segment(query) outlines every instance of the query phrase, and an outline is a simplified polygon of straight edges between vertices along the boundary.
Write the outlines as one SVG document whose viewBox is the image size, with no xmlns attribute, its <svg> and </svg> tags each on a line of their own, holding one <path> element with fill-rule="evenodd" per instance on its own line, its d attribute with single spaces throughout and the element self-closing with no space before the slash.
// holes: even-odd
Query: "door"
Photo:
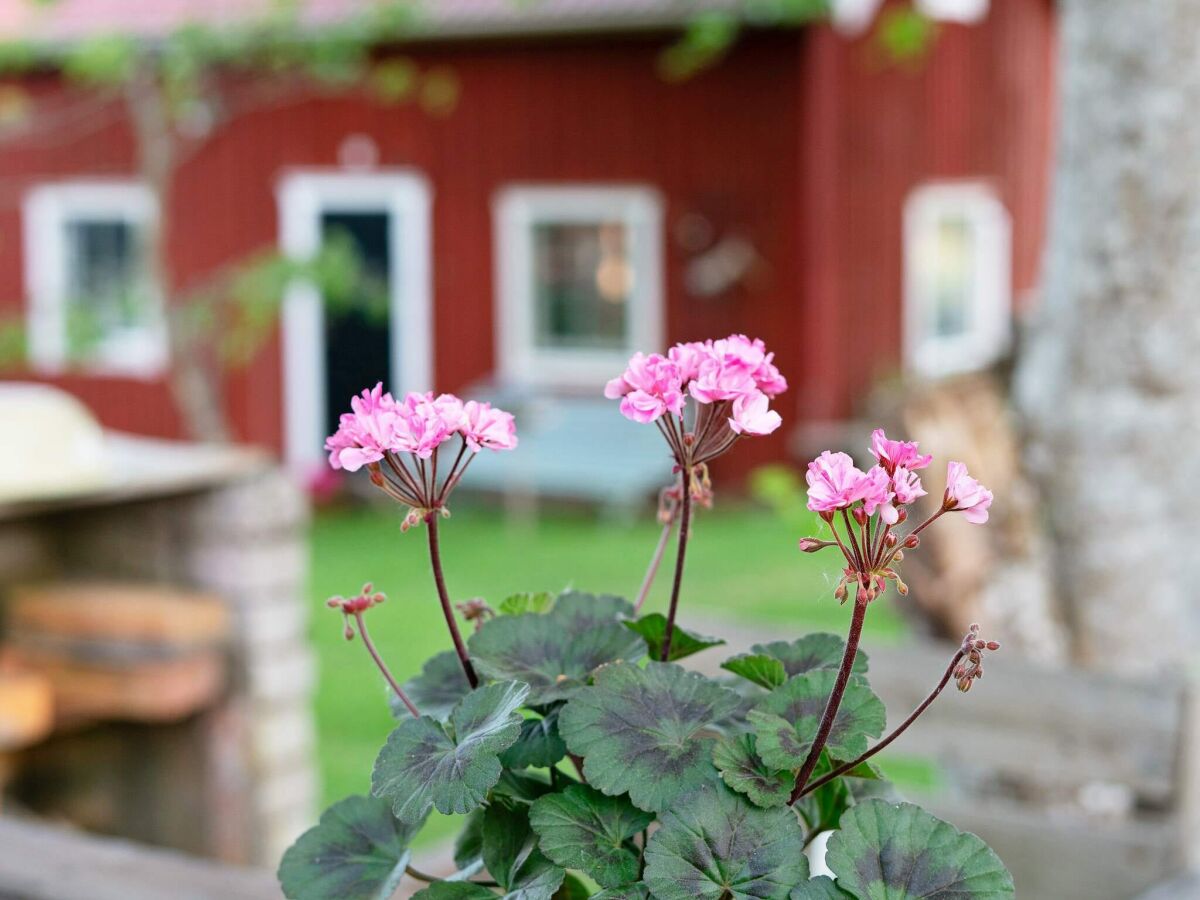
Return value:
<svg viewBox="0 0 1200 900">
<path fill-rule="evenodd" d="M 323 444 L 353 395 L 380 382 L 395 394 L 432 388 L 431 266 L 430 253 L 430 191 L 422 175 L 408 171 L 357 173 L 301 170 L 286 174 L 278 189 L 282 250 L 301 259 L 317 253 L 324 242 L 337 234 L 351 241 L 376 288 L 369 289 L 343 303 L 326 303 L 312 284 L 294 284 L 289 290 L 283 308 L 283 432 L 285 456 L 293 469 L 304 475 L 325 463 Z"/>
</svg>

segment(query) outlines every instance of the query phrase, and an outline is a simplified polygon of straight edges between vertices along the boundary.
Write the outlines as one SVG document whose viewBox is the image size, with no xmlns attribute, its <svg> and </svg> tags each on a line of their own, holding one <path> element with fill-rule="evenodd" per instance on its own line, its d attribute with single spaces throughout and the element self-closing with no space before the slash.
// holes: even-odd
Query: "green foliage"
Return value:
<svg viewBox="0 0 1200 900">
<path fill-rule="evenodd" d="M 805 674 L 794 676 L 758 703 L 749 713 L 748 720 L 756 732 L 758 753 L 767 764 L 783 769 L 802 766 L 811 748 L 838 672 L 832 669 L 817 669 Z M 866 750 L 869 738 L 877 738 L 882 734 L 886 717 L 884 706 L 862 676 L 851 676 L 825 746 L 833 754 L 846 759 L 854 758 Z"/>
<path fill-rule="evenodd" d="M 651 613 L 638 619 L 624 622 L 625 626 L 641 635 L 645 639 L 649 652 L 649 658 L 660 661 L 667 628 L 667 618 L 660 613 Z M 687 657 L 706 649 L 725 644 L 724 639 L 701 635 L 683 628 L 676 624 L 674 628 L 669 658 L 671 662 Z"/>
<path fill-rule="evenodd" d="M 707 783 L 682 799 L 662 816 L 662 824 L 647 846 L 645 881 L 652 895 L 659 900 L 744 900 L 786 900 L 793 887 L 808 877 L 808 864 L 803 852 L 805 839 L 793 813 L 785 808 L 761 809 L 719 783 Z"/>
<path fill-rule="evenodd" d="M 427 660 L 420 674 L 403 685 L 405 692 L 424 715 L 443 721 L 449 716 L 452 710 L 470 691 L 470 686 L 459 659 L 454 651 L 448 650 L 437 654 Z M 408 711 L 394 695 L 390 700 L 394 716 L 400 719 L 411 717 Z"/>
<path fill-rule="evenodd" d="M 502 615 L 521 615 L 527 613 L 546 613 L 553 607 L 555 599 L 553 595 L 547 592 L 532 593 L 528 592 L 509 595 L 498 605 L 497 612 Z"/>
<path fill-rule="evenodd" d="M 619 618 L 632 612 L 629 604 L 621 598 L 569 593 L 560 596 L 549 612 L 497 617 L 484 624 L 469 640 L 470 653 L 478 670 L 489 678 L 518 680 L 530 685 L 530 699 L 534 706 L 568 699 L 586 684 L 597 667 L 616 659 L 637 660 L 645 655 L 645 643 L 620 623 Z"/>
<path fill-rule="evenodd" d="M 565 879 L 565 870 L 551 862 L 539 848 L 537 838 L 530 826 L 528 808 L 519 805 L 509 806 L 502 803 L 493 803 L 484 811 L 482 829 L 482 854 L 485 867 L 505 892 L 505 896 L 514 900 L 549 900 Z"/>
<path fill-rule="evenodd" d="M 395 816 L 406 822 L 414 822 L 424 817 L 433 806 L 443 813 L 466 813 L 479 806 L 503 773 L 499 755 L 517 740 L 523 720 L 518 711 L 530 692 L 527 685 L 507 681 L 474 690 L 455 706 L 445 726 L 426 715 L 405 720 L 391 733 L 378 758 L 372 776 L 372 791 L 377 796 L 391 799 Z"/>
<path fill-rule="evenodd" d="M 594 685 L 580 691 L 560 715 L 560 729 L 570 751 L 585 758 L 584 772 L 587 782 L 609 795 L 628 792 L 633 803 L 644 810 L 663 811 L 680 795 L 717 776 L 711 761 L 711 739 L 700 732 L 731 713 L 739 705 L 739 696 L 701 676 L 670 663 L 648 662 L 644 669 L 624 662 L 606 666 L 597 673 Z"/>
<path fill-rule="evenodd" d="M 532 716 L 523 722 L 520 734 L 516 742 L 501 755 L 501 762 L 507 769 L 521 769 L 531 767 L 552 767 L 566 756 L 566 746 L 558 731 L 557 721 L 559 709 L 555 707 L 544 716 Z"/>
<path fill-rule="evenodd" d="M 766 808 L 782 806 L 787 802 L 794 783 L 794 776 L 790 770 L 780 770 L 766 764 L 756 752 L 756 737 L 751 732 L 723 737 L 714 747 L 713 761 L 726 785 L 735 791 L 746 795 L 755 805 Z"/>
<path fill-rule="evenodd" d="M 345 900 L 387 900 L 399 885 L 409 858 L 408 845 L 423 823 L 420 819 L 408 824 L 400 822 L 392 813 L 390 803 L 374 798 L 351 796 L 337 803 L 322 814 L 319 824 L 305 832 L 286 852 L 280 864 L 278 874 L 284 894 L 290 900 L 324 900 L 335 897 Z"/>
<path fill-rule="evenodd" d="M 858 805 L 842 816 L 839 829 L 830 839 L 826 858 L 840 888 L 859 900 L 915 900 L 926 897 L 952 897 L 964 900 L 996 900 L 1015 896 L 1012 878 L 996 854 L 974 835 L 962 832 L 911 804 L 871 800 Z"/>
<path fill-rule="evenodd" d="M 541 850 L 558 865 L 581 870 L 604 887 L 615 888 L 635 882 L 639 878 L 637 850 L 629 840 L 650 825 L 655 816 L 637 809 L 623 797 L 609 797 L 586 785 L 570 785 L 563 792 L 544 796 L 533 804 L 530 814 L 531 825 L 539 837 Z"/>
</svg>

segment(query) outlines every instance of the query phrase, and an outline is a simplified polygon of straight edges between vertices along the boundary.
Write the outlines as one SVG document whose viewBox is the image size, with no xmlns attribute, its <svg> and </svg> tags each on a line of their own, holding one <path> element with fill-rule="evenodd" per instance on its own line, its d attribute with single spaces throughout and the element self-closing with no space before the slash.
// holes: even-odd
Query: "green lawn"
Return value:
<svg viewBox="0 0 1200 900">
<path fill-rule="evenodd" d="M 382 683 L 361 645 L 344 641 L 340 617 L 322 606 L 329 595 L 356 591 L 368 579 L 388 595 L 388 603 L 368 615 L 372 636 L 397 677 L 403 681 L 415 674 L 428 656 L 450 647 L 428 567 L 426 536 L 422 528 L 401 534 L 399 509 L 361 508 L 321 512 L 314 523 L 311 594 L 314 612 L 313 635 L 321 671 L 317 701 L 321 772 L 327 801 L 368 789 L 372 763 L 392 724 Z M 651 516 L 629 526 L 581 514 L 550 513 L 532 525 L 509 524 L 495 510 L 457 503 L 454 516 L 441 524 L 442 548 L 449 590 L 457 600 L 481 596 L 494 603 L 520 591 L 557 591 L 567 587 L 632 596 L 638 587 L 660 531 Z M 692 609 L 708 620 L 723 616 L 735 621 L 778 625 L 780 638 L 814 630 L 844 631 L 849 612 L 832 598 L 838 559 L 834 553 L 800 554 L 795 543 L 802 534 L 818 531 L 805 512 L 783 518 L 756 508 L 744 507 L 701 512 L 692 534 L 680 610 L 680 622 L 686 626 Z M 897 636 L 902 627 L 890 605 L 879 603 L 868 620 L 868 634 L 877 639 Z M 664 609 L 671 575 L 669 554 L 646 608 Z M 434 836 L 446 833 L 444 827 L 433 827 Z"/>
</svg>

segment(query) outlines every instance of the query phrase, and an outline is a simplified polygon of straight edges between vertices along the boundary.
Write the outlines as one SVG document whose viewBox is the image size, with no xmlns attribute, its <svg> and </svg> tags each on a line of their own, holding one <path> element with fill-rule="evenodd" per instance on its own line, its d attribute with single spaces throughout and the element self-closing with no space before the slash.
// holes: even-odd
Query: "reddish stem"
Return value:
<svg viewBox="0 0 1200 900">
<path fill-rule="evenodd" d="M 414 717 L 420 717 L 419 712 L 400 686 L 380 656 L 369 635 L 362 612 L 354 613 L 357 624 L 359 634 L 366 649 L 387 682 L 400 700 Z"/>
<path fill-rule="evenodd" d="M 678 537 L 678 549 L 673 584 L 661 656 L 661 660 L 665 662 L 669 660 L 686 552 L 690 529 L 691 507 L 691 471 L 689 465 L 682 465 L 682 494 L 680 518 L 680 529 Z"/>
<path fill-rule="evenodd" d="M 667 522 L 664 526 L 651 561 L 646 572 L 635 602 L 634 609 L 636 614 L 642 609 L 661 563 L 674 524 L 673 520 Z"/>
<path fill-rule="evenodd" d="M 435 581 L 444 616 L 463 670 L 472 689 L 478 687 L 479 679 L 469 658 L 468 652 L 454 617 L 452 606 L 446 586 L 441 562 L 438 533 L 438 510 L 432 510 L 425 516 L 425 523 L 427 528 L 430 557 Z"/>
<path fill-rule="evenodd" d="M 953 657 L 943 676 L 935 688 L 904 722 L 874 746 L 852 761 L 843 764 L 810 784 L 799 795 L 804 796 L 818 789 L 830 781 L 850 771 L 887 747 L 905 732 L 937 698 L 950 680 L 955 669 L 966 653 L 960 648 Z"/>
<path fill-rule="evenodd" d="M 788 805 L 794 804 L 803 794 L 805 787 L 818 761 L 832 728 L 851 674 L 861 636 L 868 601 L 862 596 L 856 599 L 843 659 L 834 686 L 828 699 L 820 725 L 809 754 L 799 772 Z"/>
</svg>

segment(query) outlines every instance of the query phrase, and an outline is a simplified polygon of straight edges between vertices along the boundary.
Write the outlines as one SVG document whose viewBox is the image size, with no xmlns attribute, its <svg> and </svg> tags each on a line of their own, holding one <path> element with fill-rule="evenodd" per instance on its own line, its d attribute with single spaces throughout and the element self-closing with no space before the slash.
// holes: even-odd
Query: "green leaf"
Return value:
<svg viewBox="0 0 1200 900">
<path fill-rule="evenodd" d="M 597 667 L 616 660 L 636 661 L 645 655 L 645 643 L 621 625 L 617 617 L 633 609 L 621 598 L 580 594 L 563 594 L 549 613 L 498 617 L 486 623 L 469 641 L 471 655 L 479 671 L 489 678 L 518 680 L 530 684 L 530 705 L 540 705 L 568 699 L 587 682 Z"/>
<path fill-rule="evenodd" d="M 462 829 L 455 840 L 453 857 L 456 867 L 460 870 L 466 870 L 482 862 L 482 829 L 483 809 L 476 809 L 467 816 Z"/>
<path fill-rule="evenodd" d="M 656 900 L 741 900 L 748 897 L 763 900 L 785 900 L 794 886 L 809 876 L 804 850 L 804 835 L 792 811 L 788 808 L 764 809 L 752 805 L 746 799 L 718 782 L 706 784 L 677 802 L 662 817 L 662 824 L 650 840 L 646 852 L 645 882 Z"/>
<path fill-rule="evenodd" d="M 554 709 L 542 718 L 528 718 L 523 724 L 517 742 L 501 755 L 501 762 L 506 768 L 519 769 L 531 767 L 544 768 L 553 766 L 566 756 L 566 746 L 558 732 L 558 710 Z"/>
<path fill-rule="evenodd" d="M 817 669 L 803 675 L 794 676 L 758 703 L 746 717 L 758 736 L 757 751 L 767 764 L 781 769 L 800 767 L 809 753 L 838 673 L 832 669 Z M 861 676 L 851 676 L 826 744 L 829 753 L 844 758 L 854 758 L 866 750 L 869 737 L 876 738 L 882 733 L 886 719 L 885 707 Z"/>
<path fill-rule="evenodd" d="M 682 794 L 717 775 L 711 763 L 711 739 L 697 736 L 701 729 L 731 713 L 741 700 L 735 693 L 675 664 L 650 662 L 643 668 L 627 663 L 606 666 L 597 673 L 594 686 L 582 689 L 560 714 L 560 731 L 572 753 L 585 757 L 584 772 L 587 782 L 610 796 L 628 791 L 635 806 L 650 811 L 661 811 Z"/>
<path fill-rule="evenodd" d="M 624 622 L 626 627 L 642 636 L 648 646 L 650 659 L 661 660 L 662 648 L 665 640 L 667 621 L 666 617 L 659 613 L 652 613 L 633 621 Z M 706 649 L 726 643 L 723 639 L 701 635 L 682 628 L 677 624 L 673 628 L 672 642 L 669 661 L 675 661 Z"/>
<path fill-rule="evenodd" d="M 713 753 L 713 760 L 723 779 L 730 788 L 745 795 L 756 805 L 767 808 L 781 806 L 788 801 L 795 777 L 790 770 L 782 771 L 766 765 L 756 753 L 756 739 L 754 734 L 744 733 L 725 737 L 717 741 Z"/>
<path fill-rule="evenodd" d="M 529 613 L 546 613 L 553 607 L 555 597 L 547 592 L 532 593 L 528 592 L 511 595 L 503 600 L 498 607 L 498 612 L 503 615 L 519 615 Z"/>
<path fill-rule="evenodd" d="M 445 726 L 426 715 L 404 721 L 390 734 L 376 761 L 372 777 L 372 794 L 392 800 L 394 814 L 404 821 L 416 821 L 427 814 L 431 806 L 446 814 L 469 812 L 481 804 L 502 773 L 499 754 L 517 740 L 523 720 L 517 711 L 528 695 L 528 687 L 515 681 L 482 687 L 472 692 L 455 706 Z"/>
<path fill-rule="evenodd" d="M 536 837 L 530 826 L 527 809 L 523 806 L 510 807 L 500 803 L 492 803 L 483 814 L 483 857 L 487 870 L 506 892 L 505 896 L 514 900 L 548 900 L 562 884 L 566 872 L 549 861 L 538 848 Z"/>
<path fill-rule="evenodd" d="M 721 664 L 722 668 L 771 691 L 786 682 L 788 675 L 782 662 L 769 655 L 758 653 L 740 654 L 727 660 Z"/>
<path fill-rule="evenodd" d="M 920 898 L 953 898 L 957 900 L 992 900 L 1015 897 L 1013 879 L 997 855 L 975 835 L 962 832 L 912 804 L 870 800 L 856 806 L 841 817 L 840 829 L 829 840 L 826 859 L 841 889 L 861 900 L 916 900 Z"/>
<path fill-rule="evenodd" d="M 423 818 L 410 824 L 401 823 L 393 814 L 389 803 L 372 797 L 351 796 L 333 805 L 323 813 L 318 824 L 303 834 L 285 853 L 278 869 L 278 876 L 285 896 L 291 900 L 323 900 L 332 896 L 351 900 L 384 900 L 392 895 L 401 880 L 409 858 L 408 845 L 423 823 Z"/>
<path fill-rule="evenodd" d="M 554 900 L 588 900 L 592 895 L 592 889 L 578 877 L 568 872 L 561 886 L 554 895 Z"/>
<path fill-rule="evenodd" d="M 444 722 L 454 706 L 470 692 L 471 688 L 455 651 L 445 651 L 435 655 L 426 661 L 420 674 L 403 685 L 405 692 L 422 714 Z M 390 695 L 393 715 L 400 720 L 411 718 L 411 714 L 394 695 Z"/>
<path fill-rule="evenodd" d="M 839 888 L 834 880 L 823 874 L 800 884 L 791 892 L 789 900 L 849 900 L 853 897 Z"/>
<path fill-rule="evenodd" d="M 603 890 L 593 895 L 589 900 L 649 900 L 650 892 L 644 883 L 639 882 L 634 884 Z"/>
<path fill-rule="evenodd" d="M 495 900 L 498 896 L 495 892 L 481 885 L 466 881 L 444 881 L 436 882 L 413 894 L 412 900 Z"/>
<path fill-rule="evenodd" d="M 526 771 L 516 771 L 506 768 L 493 790 L 494 795 L 503 796 L 514 802 L 529 805 L 542 796 L 553 791 L 553 787 L 549 780 L 539 774 Z"/>
<path fill-rule="evenodd" d="M 547 795 L 534 802 L 530 812 L 530 824 L 540 839 L 541 850 L 553 861 L 562 866 L 579 870 L 590 876 L 603 887 L 616 887 L 634 882 L 639 876 L 637 850 L 627 842 L 636 834 L 649 826 L 655 816 L 637 809 L 623 797 L 609 797 L 586 785 L 571 785 L 561 793 Z"/>
</svg>

